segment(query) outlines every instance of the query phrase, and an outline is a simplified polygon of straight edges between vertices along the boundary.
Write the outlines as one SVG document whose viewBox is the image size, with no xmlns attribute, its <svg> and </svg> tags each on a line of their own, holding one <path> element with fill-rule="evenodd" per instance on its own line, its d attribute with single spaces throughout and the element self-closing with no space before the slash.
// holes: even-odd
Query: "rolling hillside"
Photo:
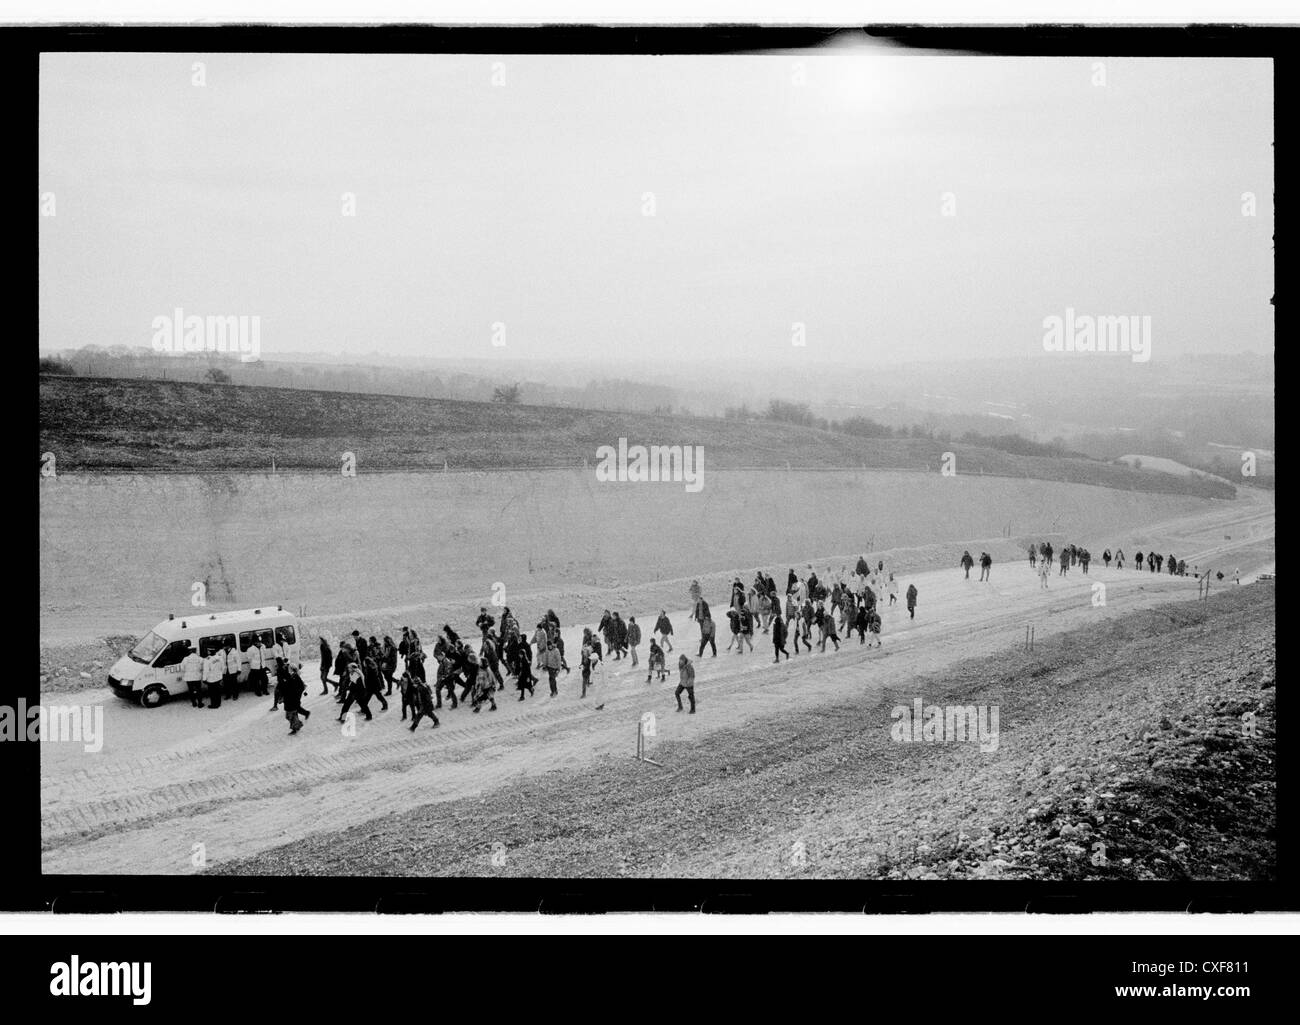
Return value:
<svg viewBox="0 0 1300 1025">
<path fill-rule="evenodd" d="M 1225 483 L 1133 469 L 1097 461 L 1017 456 L 989 449 L 930 439 L 868 440 L 770 421 L 746 421 L 288 389 L 141 380 L 82 378 L 43 375 L 40 379 L 40 451 L 55 453 L 59 471 L 209 472 L 286 470 L 336 471 L 343 451 L 356 453 L 358 472 L 573 467 L 595 460 L 596 449 L 627 437 L 629 444 L 702 445 L 709 468 L 876 469 L 938 470 L 944 451 L 955 452 L 958 472 L 1094 484 L 1117 489 L 1231 498 L 1235 490 Z"/>
</svg>

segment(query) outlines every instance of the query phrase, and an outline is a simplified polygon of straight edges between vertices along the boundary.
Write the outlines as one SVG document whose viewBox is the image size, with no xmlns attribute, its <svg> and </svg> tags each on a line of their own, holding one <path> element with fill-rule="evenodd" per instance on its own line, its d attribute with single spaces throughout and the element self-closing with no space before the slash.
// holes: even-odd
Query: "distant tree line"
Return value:
<svg viewBox="0 0 1300 1025">
<path fill-rule="evenodd" d="M 730 419 L 753 420 L 759 419 L 811 428 L 869 439 L 924 439 L 946 443 L 954 441 L 1024 456 L 1088 458 L 1080 453 L 1069 450 L 1060 437 L 1044 444 L 1017 434 L 990 435 L 968 430 L 956 438 L 951 432 L 916 424 L 894 427 L 860 415 L 837 420 L 817 416 L 806 402 L 772 399 L 762 415 L 754 413 L 745 405 L 726 408 L 724 417 Z"/>
<path fill-rule="evenodd" d="M 76 371 L 69 363 L 57 357 L 39 357 L 40 368 L 38 373 L 47 374 L 57 374 L 69 376 L 76 376 Z"/>
</svg>

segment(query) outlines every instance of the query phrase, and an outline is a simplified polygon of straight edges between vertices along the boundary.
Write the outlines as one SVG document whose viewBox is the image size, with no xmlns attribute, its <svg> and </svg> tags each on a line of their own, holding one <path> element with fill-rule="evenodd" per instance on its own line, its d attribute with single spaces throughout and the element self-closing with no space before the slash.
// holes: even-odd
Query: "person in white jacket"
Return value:
<svg viewBox="0 0 1300 1025">
<path fill-rule="evenodd" d="M 209 708 L 216 709 L 220 707 L 222 694 L 222 688 L 225 660 L 224 652 L 219 649 L 208 656 L 204 661 L 204 671 L 203 680 L 207 687 L 209 699 Z"/>
<path fill-rule="evenodd" d="M 224 662 L 223 666 L 224 684 L 226 696 L 232 700 L 238 700 L 239 684 L 239 674 L 242 668 L 242 659 L 240 653 L 235 649 L 233 640 L 229 639 L 225 643 L 223 654 Z"/>
<path fill-rule="evenodd" d="M 182 678 L 187 688 L 193 708 L 204 708 L 202 701 L 202 689 L 205 663 L 192 646 L 181 663 Z"/>
<path fill-rule="evenodd" d="M 260 635 L 255 634 L 251 645 L 247 650 L 249 670 L 249 683 L 254 695 L 265 696 L 268 692 L 269 682 L 266 666 L 266 651 L 262 644 Z"/>
</svg>

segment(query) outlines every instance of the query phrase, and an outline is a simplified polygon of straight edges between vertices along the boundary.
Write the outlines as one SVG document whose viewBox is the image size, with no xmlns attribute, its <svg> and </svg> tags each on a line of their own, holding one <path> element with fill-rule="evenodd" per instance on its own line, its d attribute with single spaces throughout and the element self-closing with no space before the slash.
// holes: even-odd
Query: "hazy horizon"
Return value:
<svg viewBox="0 0 1300 1025">
<path fill-rule="evenodd" d="M 1270 60 L 1104 59 L 1104 86 L 1091 59 L 868 55 L 642 56 L 501 56 L 48 53 L 41 59 L 40 192 L 54 194 L 57 214 L 40 218 L 40 349 L 149 344 L 156 315 L 259 315 L 264 356 L 587 361 L 615 375 L 619 365 L 651 360 L 690 379 L 693 363 L 861 366 L 1042 355 L 1043 318 L 1064 313 L 1152 317 L 1152 357 L 1272 352 L 1272 68 Z M 1242 193 L 1255 195 L 1257 216 L 1242 216 Z M 493 324 L 505 324 L 505 347 L 492 346 Z M 804 325 L 806 345 L 791 345 L 795 323 Z M 343 216 L 344 193 L 355 196 L 355 216 Z"/>
</svg>

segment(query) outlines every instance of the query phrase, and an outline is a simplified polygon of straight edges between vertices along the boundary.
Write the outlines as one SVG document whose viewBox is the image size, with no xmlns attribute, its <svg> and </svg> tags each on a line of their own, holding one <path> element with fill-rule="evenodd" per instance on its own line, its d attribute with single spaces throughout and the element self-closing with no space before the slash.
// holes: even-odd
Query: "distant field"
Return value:
<svg viewBox="0 0 1300 1025">
<path fill-rule="evenodd" d="M 594 463 L 596 449 L 626 436 L 631 444 L 704 445 L 706 468 L 879 469 L 938 470 L 945 451 L 955 452 L 958 474 L 987 474 L 1099 485 L 1113 489 L 1231 498 L 1234 488 L 1221 482 L 1139 470 L 1090 460 L 1025 457 L 979 447 L 921 439 L 867 440 L 788 424 L 345 393 L 142 380 L 46 377 L 40 378 L 40 449 L 54 454 L 60 471 L 209 472 L 285 470 L 338 471 L 342 452 L 355 452 L 358 472 L 564 467 Z"/>
</svg>

